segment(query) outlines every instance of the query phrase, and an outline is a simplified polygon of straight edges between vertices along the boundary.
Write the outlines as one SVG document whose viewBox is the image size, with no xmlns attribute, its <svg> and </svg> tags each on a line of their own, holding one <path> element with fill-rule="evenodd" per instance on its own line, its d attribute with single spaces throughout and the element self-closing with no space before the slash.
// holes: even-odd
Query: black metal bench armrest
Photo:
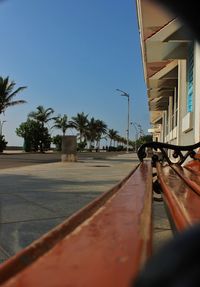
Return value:
<svg viewBox="0 0 200 287">
<path fill-rule="evenodd" d="M 180 165 L 188 158 L 189 155 L 193 160 L 196 154 L 195 149 L 200 148 L 200 142 L 197 143 L 193 145 L 183 146 L 174 145 L 160 142 L 149 142 L 151 143 L 146 143 L 140 146 L 137 153 L 138 157 L 142 163 L 143 159 L 147 157 L 146 148 L 150 148 L 154 151 L 152 157 L 152 165 L 155 166 L 156 161 L 165 161 L 169 164 L 175 163 L 169 158 L 168 154 L 168 150 L 172 150 L 173 151 L 172 155 L 173 159 L 176 159 L 176 163 Z M 160 160 L 156 152 L 159 150 L 161 153 L 162 157 Z M 183 152 L 187 152 L 184 155 Z"/>
</svg>

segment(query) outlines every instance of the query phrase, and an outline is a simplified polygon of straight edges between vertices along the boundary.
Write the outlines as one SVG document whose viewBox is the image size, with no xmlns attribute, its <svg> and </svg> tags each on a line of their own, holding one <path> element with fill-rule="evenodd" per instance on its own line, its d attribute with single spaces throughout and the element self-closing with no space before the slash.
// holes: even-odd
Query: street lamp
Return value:
<svg viewBox="0 0 200 287">
<path fill-rule="evenodd" d="M 128 101 L 128 110 L 127 125 L 127 154 L 129 151 L 129 136 L 130 120 L 130 95 L 126 92 L 123 91 L 119 89 L 115 89 L 120 92 L 121 92 L 120 96 L 122 96 L 127 97 Z"/>
</svg>

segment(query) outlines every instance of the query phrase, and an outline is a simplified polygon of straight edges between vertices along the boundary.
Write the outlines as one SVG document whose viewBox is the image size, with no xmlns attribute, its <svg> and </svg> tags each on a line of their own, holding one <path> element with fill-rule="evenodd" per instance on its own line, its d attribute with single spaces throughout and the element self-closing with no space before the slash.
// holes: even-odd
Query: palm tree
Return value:
<svg viewBox="0 0 200 287">
<path fill-rule="evenodd" d="M 91 151 L 92 147 L 92 143 L 94 143 L 94 140 L 95 142 L 97 132 L 96 131 L 97 124 L 95 119 L 94 118 L 93 116 L 88 122 L 86 133 L 86 138 L 88 142 L 89 148 Z"/>
<path fill-rule="evenodd" d="M 72 116 L 72 121 L 69 122 L 69 123 L 71 127 L 76 129 L 79 133 L 80 138 L 80 142 L 81 144 L 84 140 L 85 139 L 88 126 L 88 113 L 86 116 L 83 111 L 82 113 L 77 113 L 77 116 L 73 117 Z"/>
<path fill-rule="evenodd" d="M 117 146 L 120 145 L 124 144 L 123 143 L 123 138 L 119 135 L 117 133 L 115 140 L 117 142 Z"/>
<path fill-rule="evenodd" d="M 96 148 L 99 149 L 100 147 L 100 141 L 103 135 L 107 133 L 107 126 L 105 122 L 101 120 L 96 120 L 96 138 L 97 144 Z"/>
<path fill-rule="evenodd" d="M 60 129 L 62 130 L 63 136 L 65 136 L 66 130 L 71 127 L 71 126 L 68 121 L 68 118 L 66 114 L 64 114 L 62 118 L 61 115 L 56 116 L 58 117 L 53 118 L 55 122 L 55 123 L 52 128 L 56 127 L 54 128 Z"/>
<path fill-rule="evenodd" d="M 49 129 L 45 127 L 45 123 L 46 123 L 54 118 L 50 117 L 54 112 L 55 111 L 51 108 L 47 108 L 46 110 L 43 106 L 38 106 L 36 111 L 33 111 L 29 113 L 28 118 L 29 119 L 31 118 L 38 123 L 39 123 L 40 127 L 40 137 L 43 139 L 47 133 L 47 135 L 49 135 L 48 130 Z M 42 140 L 40 140 L 39 144 L 40 148 L 40 152 L 44 153 L 44 141 Z"/>
<path fill-rule="evenodd" d="M 26 101 L 24 100 L 13 100 L 13 99 L 19 92 L 23 91 L 26 87 L 24 86 L 20 87 L 15 90 L 14 89 L 14 88 L 16 84 L 14 81 L 9 82 L 9 77 L 3 78 L 4 77 L 0 77 L 0 114 L 5 113 L 5 111 L 8 107 L 20 104 L 26 103 Z"/>
<path fill-rule="evenodd" d="M 117 131 L 113 129 L 109 129 L 108 134 L 109 139 L 110 137 L 110 146 L 112 146 L 112 141 L 114 141 L 115 142 L 117 138 L 118 134 L 118 131 Z"/>
<path fill-rule="evenodd" d="M 48 108 L 46 109 L 42 106 L 41 105 L 37 107 L 37 111 L 33 111 L 29 113 L 28 118 L 31 118 L 41 123 L 42 127 L 44 127 L 44 124 L 53 119 L 55 118 L 50 117 L 54 112 L 55 111 L 51 108 Z"/>
</svg>

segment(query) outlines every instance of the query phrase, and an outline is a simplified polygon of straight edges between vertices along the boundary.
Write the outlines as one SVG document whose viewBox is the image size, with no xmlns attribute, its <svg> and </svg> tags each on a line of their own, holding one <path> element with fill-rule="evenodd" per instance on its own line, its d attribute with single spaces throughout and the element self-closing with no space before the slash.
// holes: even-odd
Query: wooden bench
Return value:
<svg viewBox="0 0 200 287">
<path fill-rule="evenodd" d="M 171 223 L 173 227 L 180 231 L 196 223 L 200 222 L 200 167 L 199 154 L 194 151 L 200 147 L 200 143 L 189 146 L 178 146 L 155 142 L 142 145 L 137 154 L 142 162 L 146 156 L 145 150 L 148 148 L 152 148 L 153 152 L 152 160 L 152 164 L 156 171 L 154 175 L 157 177 L 153 185 L 155 192 L 161 192 L 165 204 L 166 204 Z M 183 163 L 190 157 L 192 158 L 185 164 Z M 168 154 L 170 150 L 171 156 L 171 160 Z M 158 151 L 162 156 L 157 155 Z"/>
<path fill-rule="evenodd" d="M 147 260 L 152 254 L 152 182 L 155 192 L 161 193 L 168 210 L 172 224 L 179 232 L 200 221 L 200 164 L 199 160 L 200 156 L 195 150 L 200 147 L 200 143 L 186 147 L 180 147 L 159 143 L 148 143 L 139 148 L 138 155 L 141 162 L 125 179 L 81 210 L 66 220 L 60 225 L 1 265 L 0 270 L 0 284 L 5 287 L 18 286 L 24 287 L 39 286 L 96 286 L 123 287 L 134 286 L 135 279 Z M 144 160 L 147 147 L 154 151 L 151 159 Z M 172 162 L 167 153 L 170 148 L 177 163 Z M 183 165 L 184 161 L 191 155 L 192 160 Z M 163 255 L 156 267 L 164 260 Z M 165 252 L 164 257 L 170 252 Z M 151 286 L 158 286 L 156 283 Z"/>
<path fill-rule="evenodd" d="M 139 273 L 134 283 L 134 287 L 175 286 L 200 286 L 199 272 L 200 266 L 199 255 L 200 227 L 200 153 L 194 151 L 200 147 L 200 143 L 190 146 L 177 146 L 160 143 L 150 143 L 142 146 L 138 152 L 140 160 L 143 161 L 146 155 L 146 149 L 151 147 L 153 151 L 152 164 L 154 168 L 154 191 L 161 194 L 167 209 L 172 226 L 172 230 L 175 230 L 175 236 L 159 249 L 159 252 L 154 253 L 153 255 L 144 267 Z M 168 157 L 168 152 L 172 156 Z M 189 155 L 191 158 L 189 161 Z"/>
<path fill-rule="evenodd" d="M 65 221 L 57 227 L 1 265 L 0 270 L 0 284 L 5 287 L 18 286 L 23 287 L 40 286 L 44 287 L 57 286 L 117 287 L 130 286 L 136 276 L 146 260 L 151 255 L 152 245 L 152 168 L 150 162 L 143 162 L 136 167 L 125 179 L 110 190 Z"/>
</svg>

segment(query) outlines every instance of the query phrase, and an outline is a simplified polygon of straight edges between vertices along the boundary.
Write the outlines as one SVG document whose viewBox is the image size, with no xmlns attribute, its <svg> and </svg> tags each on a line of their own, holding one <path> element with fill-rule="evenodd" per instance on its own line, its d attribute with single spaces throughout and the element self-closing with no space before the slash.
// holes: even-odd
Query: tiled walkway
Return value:
<svg viewBox="0 0 200 287">
<path fill-rule="evenodd" d="M 0 170 L 0 179 L 1 183 L 0 194 L 0 260 L 3 261 L 17 252 L 48 231 L 98 196 L 112 187 L 132 170 L 137 163 L 137 159 L 134 160 L 133 155 L 127 154 L 101 160 L 86 159 L 76 163 L 54 163 L 15 168 L 4 169 Z"/>
<path fill-rule="evenodd" d="M 43 164 L 16 168 L 0 169 L 0 176 L 1 185 L 0 194 L 0 261 L 3 261 L 31 243 L 31 242 L 50 230 L 69 216 L 87 204 L 102 193 L 108 190 L 127 175 L 134 167 L 139 162 L 134 154 L 125 154 L 116 156 L 111 158 L 96 160 L 88 158 L 76 163 L 55 163 Z M 154 246 L 156 251 L 164 241 L 171 237 L 171 230 L 162 203 L 154 202 Z"/>
</svg>

